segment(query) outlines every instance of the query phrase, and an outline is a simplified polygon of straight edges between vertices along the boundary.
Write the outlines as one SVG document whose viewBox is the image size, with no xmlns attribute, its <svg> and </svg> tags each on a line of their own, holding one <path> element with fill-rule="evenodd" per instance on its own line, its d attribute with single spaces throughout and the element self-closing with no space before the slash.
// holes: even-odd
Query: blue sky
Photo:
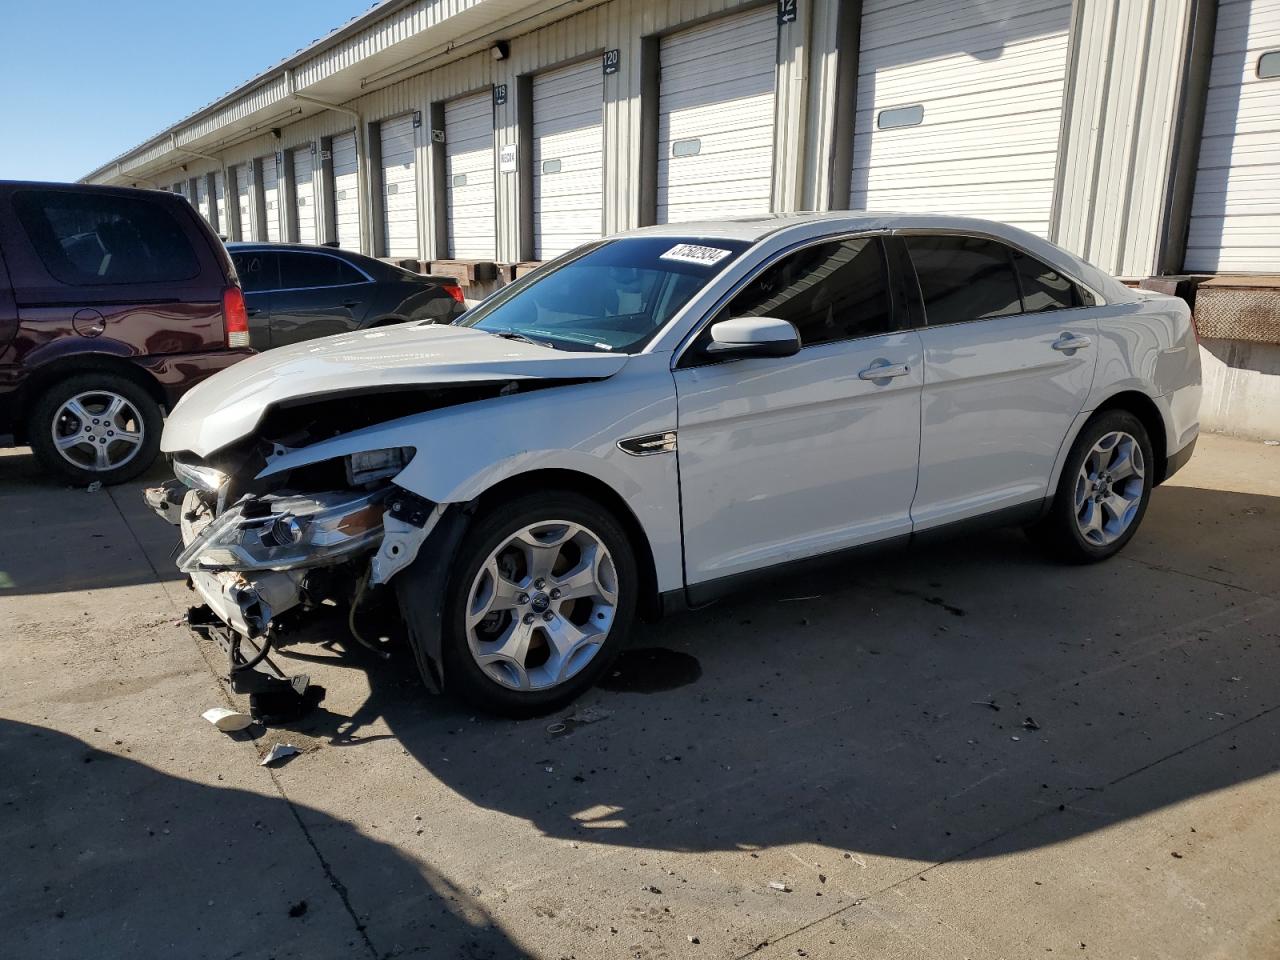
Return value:
<svg viewBox="0 0 1280 960">
<path fill-rule="evenodd" d="M 181 0 L 118 0 L 114 2 L 65 0 L 26 3 L 6 2 L 2 14 L 4 45 L 0 66 L 0 179 L 73 180 L 139 143 L 367 9 L 373 0 L 284 0 L 238 7 Z M 234 11 L 241 11 L 235 25 L 218 25 Z"/>
</svg>

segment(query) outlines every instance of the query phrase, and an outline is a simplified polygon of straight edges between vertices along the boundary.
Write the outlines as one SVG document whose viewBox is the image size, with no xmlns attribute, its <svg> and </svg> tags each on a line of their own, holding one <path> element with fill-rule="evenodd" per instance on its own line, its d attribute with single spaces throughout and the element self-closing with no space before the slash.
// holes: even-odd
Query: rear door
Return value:
<svg viewBox="0 0 1280 960">
<path fill-rule="evenodd" d="M 279 266 L 277 253 L 252 250 L 236 250 L 230 254 L 240 280 L 246 304 L 250 330 L 251 346 L 257 350 L 265 350 L 271 346 L 271 305 L 272 291 L 279 287 Z"/>
<path fill-rule="evenodd" d="M 275 346 L 350 331 L 362 322 L 372 303 L 376 286 L 367 275 L 339 257 L 318 252 L 283 251 L 278 254 L 280 275 L 279 286 L 271 294 L 271 344 Z"/>
<path fill-rule="evenodd" d="M 1083 407 L 1092 385 L 1096 356 L 1097 323 L 1087 305 L 1088 295 L 1059 273 L 1023 253 L 988 238 L 952 235 L 908 235 L 904 238 L 917 274 L 925 313 L 920 479 L 911 512 L 917 530 L 1034 502 L 1046 496 L 1053 465 L 1071 422 Z"/>
<path fill-rule="evenodd" d="M 823 241 L 782 257 L 755 277 L 716 319 L 765 315 L 791 321 L 801 334 L 802 348 L 795 357 L 700 361 L 697 341 L 675 372 L 678 401 L 678 450 L 687 583 L 691 586 L 748 571 L 910 533 L 910 502 L 915 488 L 919 449 L 921 342 L 917 331 L 898 331 L 884 247 L 878 235 Z"/>
</svg>

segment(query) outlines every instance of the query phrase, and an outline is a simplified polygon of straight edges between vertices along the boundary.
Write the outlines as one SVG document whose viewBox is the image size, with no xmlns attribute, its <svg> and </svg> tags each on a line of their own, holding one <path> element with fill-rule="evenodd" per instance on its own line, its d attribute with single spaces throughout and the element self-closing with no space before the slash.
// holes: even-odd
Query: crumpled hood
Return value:
<svg viewBox="0 0 1280 960">
<path fill-rule="evenodd" d="M 628 361 L 625 355 L 588 352 L 568 352 L 499 337 L 470 327 L 407 324 L 353 332 L 278 348 L 247 358 L 196 386 L 181 399 L 166 420 L 161 446 L 164 452 L 190 451 L 203 457 L 253 432 L 269 407 L 282 402 L 362 390 L 533 379 L 604 379 L 619 371 Z"/>
</svg>

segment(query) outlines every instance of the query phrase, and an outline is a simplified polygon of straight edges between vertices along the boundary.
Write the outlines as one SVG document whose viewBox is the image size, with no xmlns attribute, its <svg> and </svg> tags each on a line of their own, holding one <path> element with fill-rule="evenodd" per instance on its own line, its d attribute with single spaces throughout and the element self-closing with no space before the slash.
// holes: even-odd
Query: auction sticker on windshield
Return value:
<svg viewBox="0 0 1280 960">
<path fill-rule="evenodd" d="M 672 260 L 706 266 L 713 265 L 726 257 L 731 255 L 732 251 L 720 248 L 684 243 L 676 245 L 661 255 L 659 259 Z"/>
</svg>

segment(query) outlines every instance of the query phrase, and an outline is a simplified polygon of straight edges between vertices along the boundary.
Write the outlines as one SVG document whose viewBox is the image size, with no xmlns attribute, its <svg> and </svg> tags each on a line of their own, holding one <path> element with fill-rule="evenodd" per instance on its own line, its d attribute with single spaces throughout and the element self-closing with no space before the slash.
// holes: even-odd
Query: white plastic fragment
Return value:
<svg viewBox="0 0 1280 960">
<path fill-rule="evenodd" d="M 1269 440 L 1264 440 L 1264 444 L 1270 446 L 1280 446 L 1280 440 L 1268 439 Z"/>
<path fill-rule="evenodd" d="M 224 732 L 233 732 L 243 730 L 253 723 L 252 716 L 222 707 L 214 707 L 205 711 L 201 716 L 220 730 Z"/>
<path fill-rule="evenodd" d="M 770 881 L 768 885 L 771 889 L 783 892 L 791 892 L 791 888 L 786 883 L 779 881 Z"/>
<path fill-rule="evenodd" d="M 101 481 L 94 480 L 87 485 L 86 492 L 91 493 L 96 493 L 101 491 L 103 485 Z"/>
<path fill-rule="evenodd" d="M 301 752 L 298 748 L 290 744 L 278 744 L 272 747 L 265 757 L 260 761 L 260 766 L 267 766 L 286 757 L 297 754 Z"/>
</svg>

